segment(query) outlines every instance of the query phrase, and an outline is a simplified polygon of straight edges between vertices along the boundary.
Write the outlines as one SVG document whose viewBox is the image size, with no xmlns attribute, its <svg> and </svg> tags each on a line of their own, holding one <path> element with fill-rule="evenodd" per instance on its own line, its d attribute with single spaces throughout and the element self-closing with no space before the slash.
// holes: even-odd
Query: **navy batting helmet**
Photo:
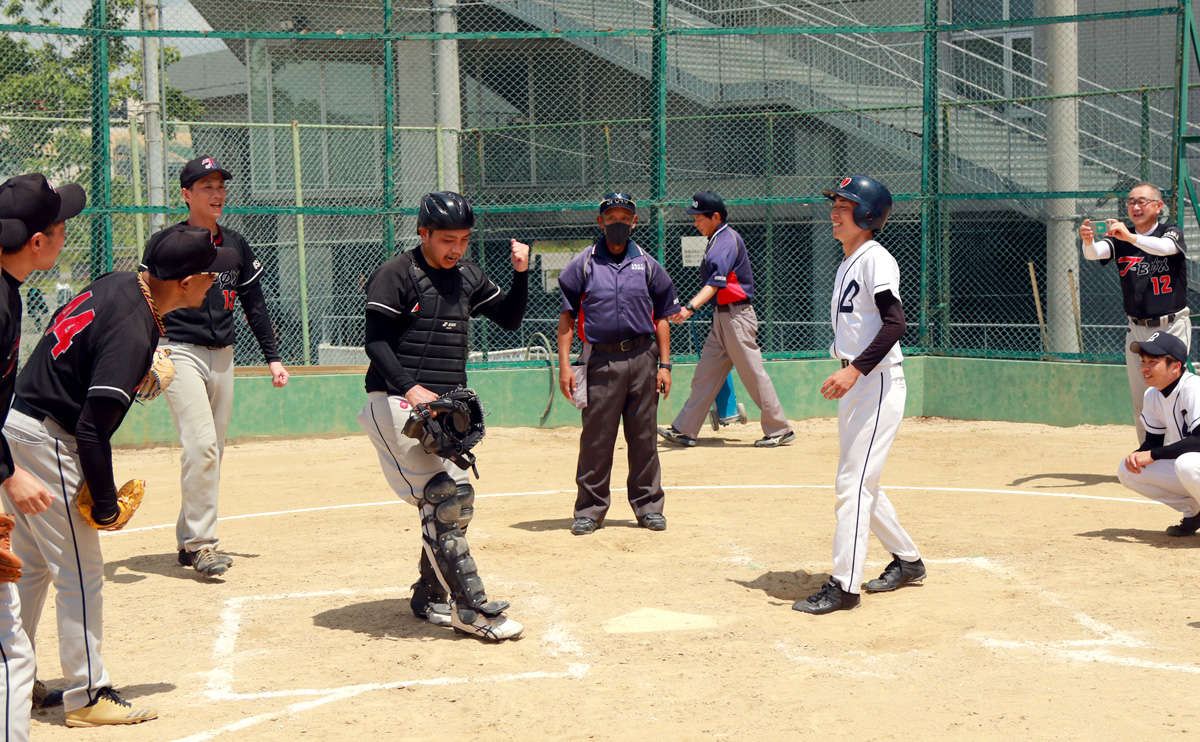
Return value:
<svg viewBox="0 0 1200 742">
<path fill-rule="evenodd" d="M 418 228 L 449 230 L 473 228 L 475 222 L 473 210 L 462 195 L 450 191 L 428 193 L 422 198 L 417 221 Z"/>
<path fill-rule="evenodd" d="M 862 175 L 852 175 L 842 179 L 837 188 L 821 191 L 828 200 L 834 200 L 837 195 L 858 203 L 853 212 L 853 220 L 858 227 L 865 230 L 881 230 L 890 214 L 893 202 L 890 192 L 882 183 L 868 176 Z"/>
</svg>

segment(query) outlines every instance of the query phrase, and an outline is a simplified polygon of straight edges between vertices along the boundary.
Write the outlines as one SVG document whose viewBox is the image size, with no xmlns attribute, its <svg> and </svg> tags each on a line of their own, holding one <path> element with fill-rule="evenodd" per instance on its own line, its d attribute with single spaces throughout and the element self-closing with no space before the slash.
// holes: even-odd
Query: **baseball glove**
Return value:
<svg viewBox="0 0 1200 742">
<path fill-rule="evenodd" d="M 482 440 L 485 434 L 484 411 L 478 396 L 472 389 L 461 387 L 443 395 L 434 401 L 417 405 L 402 430 L 405 435 L 419 441 L 426 451 L 450 460 L 462 469 L 471 469 L 478 479 L 475 456 L 469 451 Z"/>
<path fill-rule="evenodd" d="M 132 517 L 140 505 L 145 493 L 145 480 L 135 479 L 127 482 L 118 490 L 117 497 L 119 514 L 114 522 L 104 525 L 98 524 L 92 516 L 93 500 L 89 489 L 86 483 L 82 486 L 76 499 L 76 508 L 84 522 L 96 530 L 116 531 L 121 529 Z"/>
<path fill-rule="evenodd" d="M 14 516 L 10 514 L 0 514 L 0 582 L 17 582 L 22 575 L 22 560 L 11 551 L 11 533 L 15 524 Z"/>
<path fill-rule="evenodd" d="M 147 402 L 156 398 L 168 387 L 175 377 L 175 368 L 174 363 L 170 358 L 171 349 L 155 349 L 152 363 L 146 377 L 136 392 L 136 399 L 140 402 Z"/>
</svg>

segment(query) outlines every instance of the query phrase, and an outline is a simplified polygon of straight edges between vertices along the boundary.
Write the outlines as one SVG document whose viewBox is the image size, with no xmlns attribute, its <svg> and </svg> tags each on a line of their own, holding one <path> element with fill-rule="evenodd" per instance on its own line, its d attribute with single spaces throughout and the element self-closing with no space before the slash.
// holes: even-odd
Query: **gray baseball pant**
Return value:
<svg viewBox="0 0 1200 742">
<path fill-rule="evenodd" d="M 753 306 L 746 305 L 728 310 L 717 310 L 692 379 L 689 397 L 673 422 L 673 426 L 685 435 L 693 438 L 697 437 L 713 403 L 731 368 L 735 369 L 755 405 L 762 411 L 761 426 L 766 436 L 776 436 L 789 431 L 790 427 L 772 383 L 764 368 L 761 350 L 756 341 L 758 322 Z"/>
<path fill-rule="evenodd" d="M 176 526 L 177 549 L 195 552 L 206 547 L 216 548 L 220 540 L 216 535 L 220 474 L 225 438 L 232 412 L 234 385 L 233 347 L 212 348 L 184 343 L 164 342 L 159 345 L 170 349 L 176 372 L 175 379 L 164 393 L 182 446 L 181 463 L 181 507 Z"/>
<path fill-rule="evenodd" d="M 32 694 L 35 677 L 35 666 L 33 648 L 23 628 L 20 617 L 20 600 L 17 585 L 12 583 L 0 584 L 0 658 L 3 662 L 0 672 L 0 688 L 5 700 L 4 722 L 5 742 L 29 742 Z"/>
<path fill-rule="evenodd" d="M 1136 430 L 1139 443 L 1145 440 L 1145 431 L 1141 418 L 1144 401 L 1144 396 L 1147 386 L 1140 372 L 1140 356 L 1130 351 L 1130 343 L 1146 341 L 1154 333 L 1164 330 L 1184 341 L 1190 353 L 1191 336 L 1192 332 L 1189 309 L 1184 308 L 1168 327 L 1146 327 L 1129 322 L 1124 348 L 1125 352 L 1128 378 L 1133 405 Z"/>
<path fill-rule="evenodd" d="M 20 596 L 21 621 L 32 644 L 36 644 L 36 632 L 49 588 L 53 582 L 57 595 L 55 603 L 59 642 L 59 658 L 68 686 L 64 694 L 64 710 L 69 712 L 87 705 L 96 697 L 96 692 L 112 685 L 101 657 L 103 613 L 102 598 L 104 567 L 98 531 L 87 525 L 77 513 L 75 501 L 83 481 L 74 437 L 51 420 L 41 421 L 11 409 L 3 429 L 16 465 L 25 469 L 56 497 L 47 510 L 37 516 L 20 513 L 3 492 L 4 511 L 13 513 L 16 523 L 12 536 L 13 551 L 23 562 L 24 575 L 17 585 Z"/>
<path fill-rule="evenodd" d="M 574 511 L 574 517 L 586 517 L 602 524 L 611 502 L 610 482 L 618 428 L 623 421 L 629 467 L 627 486 L 628 498 L 636 517 L 663 512 L 665 495 L 661 485 L 661 470 L 657 447 L 657 365 L 659 358 L 657 346 L 653 340 L 631 351 L 593 352 L 588 363 L 588 404 L 582 411 L 582 429 L 576 479 L 578 490 Z"/>
</svg>

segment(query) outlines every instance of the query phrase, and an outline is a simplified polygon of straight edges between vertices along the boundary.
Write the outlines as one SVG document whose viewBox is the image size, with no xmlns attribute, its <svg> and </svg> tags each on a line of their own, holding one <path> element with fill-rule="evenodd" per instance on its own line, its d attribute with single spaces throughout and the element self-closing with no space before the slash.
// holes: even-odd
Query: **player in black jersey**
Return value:
<svg viewBox="0 0 1200 742">
<path fill-rule="evenodd" d="M 226 181 L 233 177 L 211 157 L 199 157 L 188 162 L 180 173 L 181 194 L 190 209 L 186 224 L 208 228 L 217 245 L 234 249 L 239 255 L 238 265 L 218 276 L 200 309 L 180 309 L 163 318 L 166 337 L 161 344 L 170 350 L 177 374 L 165 393 L 181 443 L 181 508 L 176 525 L 176 545 L 180 563 L 209 578 L 226 573 L 233 560 L 216 552 L 219 541 L 216 535 L 220 472 L 225 439 L 232 412 L 234 383 L 235 302 L 240 304 L 270 370 L 275 388 L 282 388 L 290 376 L 281 361 L 260 280 L 264 270 L 243 235 L 218 225 L 226 200 Z"/>
<path fill-rule="evenodd" d="M 1190 351 L 1191 331 L 1190 312 L 1187 306 L 1186 246 L 1182 230 L 1177 226 L 1158 222 L 1163 206 L 1161 191 L 1150 183 L 1139 183 L 1130 190 L 1126 200 L 1127 212 L 1136 232 L 1131 232 L 1120 219 L 1108 219 L 1101 222 L 1106 233 L 1098 235 L 1099 225 L 1085 219 L 1080 229 L 1085 258 L 1106 264 L 1115 261 L 1119 272 L 1124 308 L 1129 324 L 1125 343 L 1128 378 L 1135 415 L 1135 423 L 1139 441 L 1144 441 L 1145 433 L 1141 417 L 1146 384 L 1140 371 L 1141 357 L 1129 350 L 1133 343 L 1145 341 L 1162 329 L 1181 339 Z"/>
<path fill-rule="evenodd" d="M 239 260 L 236 251 L 216 247 L 207 228 L 176 225 L 154 239 L 154 246 L 146 252 L 144 273 L 116 272 L 101 276 L 56 312 L 17 380 L 14 401 L 4 429 L 16 464 L 26 469 L 55 495 L 52 505 L 40 515 L 18 514 L 12 549 L 25 563 L 25 575 L 19 583 L 23 622 L 33 639 L 50 583 L 55 586 L 60 661 L 68 686 L 63 699 L 68 727 L 136 723 L 157 717 L 154 709 L 134 708 L 115 693 L 101 657 L 103 564 L 98 531 L 88 526 L 77 513 L 75 501 L 82 483 L 88 483 L 94 502 L 91 513 L 96 523 L 110 524 L 119 516 L 109 440 L 123 419 L 149 369 L 162 331 L 163 315 L 180 308 L 200 306 L 218 273 L 232 269 Z"/>
<path fill-rule="evenodd" d="M 528 293 L 529 247 L 512 239 L 510 257 L 515 273 L 507 295 L 473 262 L 463 259 L 474 223 L 473 210 L 461 195 L 449 191 L 424 195 L 417 220 L 421 245 L 383 263 L 367 281 L 365 349 L 371 363 L 366 378 L 367 404 L 357 418 L 376 448 L 386 480 L 399 497 L 421 510 L 423 547 L 419 563 L 421 578 L 414 586 L 410 606 L 417 617 L 493 642 L 519 637 L 524 627 L 504 614 L 508 603 L 488 600 L 464 535 L 473 514 L 474 492 L 466 472 L 447 460 L 425 451 L 419 442 L 402 434 L 412 409 L 466 383 L 469 318 L 483 314 L 506 330 L 517 330 L 524 316 Z"/>
<path fill-rule="evenodd" d="M 67 184 L 57 189 L 52 188 L 43 175 L 34 173 L 14 177 L 0 185 L 0 269 L 0 352 L 6 353 L 0 368 L 0 421 L 8 415 L 17 373 L 23 313 L 19 287 L 32 271 L 52 269 L 65 243 L 66 220 L 79 214 L 86 204 L 86 194 L 78 184 Z M 29 736 L 31 703 L 39 707 L 53 706 L 62 702 L 62 691 L 53 690 L 36 680 L 33 646 L 21 622 L 20 594 L 16 584 L 7 582 L 0 585 L 0 657 L 4 663 L 0 677 L 0 690 L 5 701 L 5 726 L 10 740 L 27 740 Z M 54 500 L 51 492 L 25 469 L 15 465 L 6 439 L 0 435 L 0 479 L 5 509 L 32 515 L 45 511 Z"/>
</svg>

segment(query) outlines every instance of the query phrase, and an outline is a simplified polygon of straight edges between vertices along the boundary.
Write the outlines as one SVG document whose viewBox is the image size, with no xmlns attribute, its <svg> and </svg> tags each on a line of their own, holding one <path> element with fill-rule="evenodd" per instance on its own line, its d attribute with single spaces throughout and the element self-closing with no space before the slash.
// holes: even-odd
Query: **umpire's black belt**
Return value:
<svg viewBox="0 0 1200 742">
<path fill-rule="evenodd" d="M 1178 315 L 1178 313 L 1173 313 L 1163 316 L 1145 319 L 1134 318 L 1133 316 L 1128 317 L 1129 321 L 1136 325 L 1147 327 L 1158 327 L 1172 323 Z"/>
<path fill-rule="evenodd" d="M 629 339 L 614 343 L 593 343 L 593 351 L 598 352 L 608 353 L 617 352 L 627 352 L 639 348 L 647 343 L 652 336 L 648 334 Z"/>
<path fill-rule="evenodd" d="M 28 405 L 24 400 L 19 397 L 14 397 L 10 408 L 40 422 L 45 422 L 46 415 Z"/>
<path fill-rule="evenodd" d="M 751 305 L 751 300 L 746 299 L 722 304 L 717 305 L 717 311 L 731 311 L 735 308 Z"/>
</svg>

